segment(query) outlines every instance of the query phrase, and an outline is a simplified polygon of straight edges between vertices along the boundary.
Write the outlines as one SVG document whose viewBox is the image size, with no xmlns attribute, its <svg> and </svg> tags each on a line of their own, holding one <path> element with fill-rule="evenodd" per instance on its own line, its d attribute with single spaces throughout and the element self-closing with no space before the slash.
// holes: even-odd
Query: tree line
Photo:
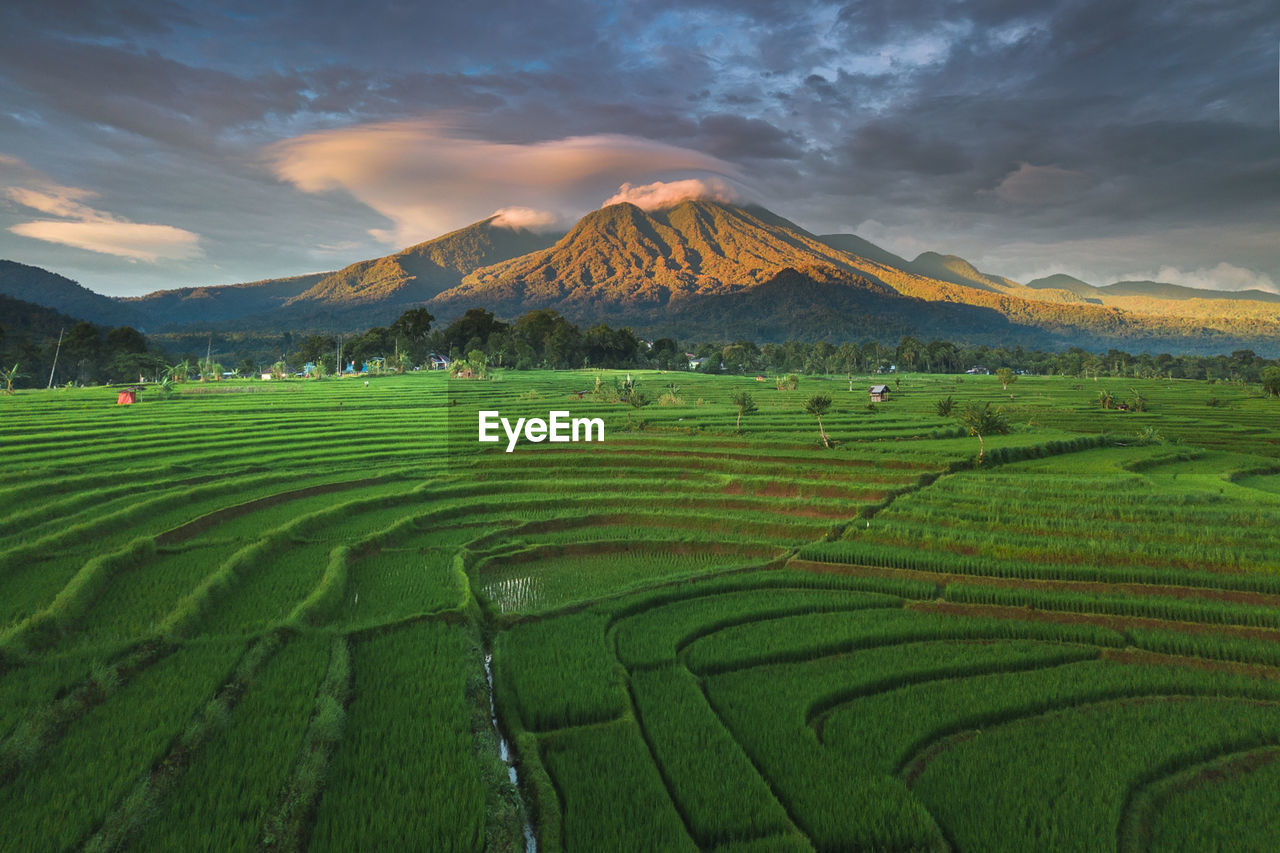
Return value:
<svg viewBox="0 0 1280 853">
<path fill-rule="evenodd" d="M 483 351 L 491 365 L 520 369 L 581 367 L 691 369 L 688 354 L 702 361 L 697 369 L 705 372 L 831 374 L 890 372 L 962 373 L 977 368 L 994 374 L 1003 369 L 1037 375 L 1062 375 L 1083 377 L 1178 378 L 1260 382 L 1268 368 L 1280 368 L 1280 360 L 1263 358 L 1248 348 L 1214 356 L 1146 352 L 1130 353 L 1114 348 L 1094 353 L 1080 347 L 1053 351 L 902 337 L 895 346 L 873 341 L 840 343 L 792 341 L 759 345 L 748 340 L 681 343 L 671 338 L 644 339 L 628 328 L 614 329 L 602 323 L 583 329 L 550 309 L 531 311 L 507 324 L 483 309 L 473 309 L 443 328 L 414 338 L 422 351 L 463 359 L 473 350 Z M 368 331 L 361 342 L 385 351 L 397 326 Z"/>
<path fill-rule="evenodd" d="M 1112 349 L 1097 353 L 1075 346 L 1060 352 L 902 337 L 896 345 L 874 341 L 833 343 L 793 341 L 759 345 L 749 340 L 680 342 L 670 337 L 646 339 L 629 328 L 613 328 L 602 322 L 583 328 L 551 309 L 533 310 L 507 323 L 485 309 L 474 308 L 441 328 L 434 327 L 435 319 L 424 307 L 406 311 L 392 323 L 352 335 L 282 333 L 277 340 L 279 356 L 263 362 L 248 354 L 223 355 L 222 363 L 246 376 L 284 365 L 296 371 L 314 362 L 325 375 L 378 358 L 389 370 L 404 371 L 428 364 L 433 353 L 460 362 L 479 352 L 487 366 L 518 369 L 647 368 L 740 374 L 854 374 L 901 372 L 960 373 L 971 370 L 1085 377 L 1184 378 L 1258 383 L 1280 397 L 1280 360 L 1264 358 L 1247 349 L 1215 356 L 1133 353 Z M 0 326 L 0 369 L 19 368 L 18 388 L 46 385 L 56 349 L 57 330 L 64 334 L 54 384 L 128 383 L 161 375 L 174 359 L 131 327 L 105 328 L 39 309 L 48 314 Z M 191 352 L 177 360 L 199 365 L 204 357 Z"/>
<path fill-rule="evenodd" d="M 152 379 L 168 366 L 169 356 L 153 348 L 142 333 L 128 326 L 106 327 L 68 317 L 55 311 L 18 300 L 0 296 L 0 390 L 71 384 L 82 385 L 137 382 L 142 378 Z"/>
<path fill-rule="evenodd" d="M 629 328 L 614 329 L 603 323 L 583 328 L 551 309 L 533 310 L 507 323 L 485 309 L 473 308 L 443 328 L 432 329 L 434 318 L 424 309 L 413 309 L 388 327 L 376 327 L 343 342 L 344 360 L 354 360 L 358 367 L 365 358 L 405 353 L 412 364 L 423 364 L 432 352 L 459 361 L 481 351 L 489 366 L 519 369 L 627 368 L 692 369 L 710 373 L 835 374 L 891 372 L 963 373 L 971 369 L 1085 377 L 1178 378 L 1260 382 L 1268 368 L 1280 368 L 1280 360 L 1266 359 L 1247 349 L 1215 356 L 1135 353 L 1114 349 L 1096 353 L 1077 346 L 1060 352 L 904 337 L 895 345 L 875 341 L 832 343 L 824 341 L 757 344 L 749 340 L 681 342 L 669 337 L 645 339 Z M 297 350 L 298 359 L 316 360 L 337 349 L 335 336 L 312 336 Z"/>
</svg>

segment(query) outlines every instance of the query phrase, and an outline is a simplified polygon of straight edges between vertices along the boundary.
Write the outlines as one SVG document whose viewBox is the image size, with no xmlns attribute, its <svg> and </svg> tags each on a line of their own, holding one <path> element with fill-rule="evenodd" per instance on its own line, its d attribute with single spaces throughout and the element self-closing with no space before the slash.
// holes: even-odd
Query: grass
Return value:
<svg viewBox="0 0 1280 853">
<path fill-rule="evenodd" d="M 478 849 L 484 834 L 484 801 L 464 694 L 466 675 L 459 630 L 442 623 L 424 622 L 357 643 L 352 658 L 352 699 L 342 737 L 333 756 L 326 789 L 317 809 L 318 818 L 310 839 L 309 850 L 391 849 L 408 840 L 424 849 L 445 851 Z M 384 811 L 390 802 L 403 806 L 393 821 L 386 820 Z"/>
<path fill-rule="evenodd" d="M 653 398 L 675 380 L 682 401 L 643 409 L 576 397 L 601 371 L 500 371 L 487 383 L 414 375 L 316 382 L 188 384 L 173 399 L 117 409 L 107 389 L 59 389 L 0 400 L 0 850 L 133 848 L 338 849 L 522 850 L 525 814 L 542 851 L 943 849 L 1280 847 L 1272 811 L 1280 655 L 1276 403 L 1241 385 L 1127 379 L 1150 403 L 1145 414 L 1100 410 L 1092 380 L 1024 376 L 1006 393 L 992 377 L 897 375 L 891 399 L 868 412 L 864 378 L 803 376 L 795 392 L 743 377 L 631 372 Z M 552 407 L 606 420 L 604 443 L 523 445 L 511 455 L 474 441 L 477 409 L 542 418 Z M 983 465 L 975 441 L 935 409 L 944 398 L 1005 408 L 1011 433 L 987 438 Z M 801 403 L 817 393 L 832 397 L 826 450 Z M 494 712 L 519 784 L 498 755 L 482 659 L 492 653 Z M 759 409 L 736 432 L 732 394 L 749 390 Z"/>
<path fill-rule="evenodd" d="M 1202 761 L 1215 755 L 1272 742 L 1280 735 L 1280 717 L 1275 704 L 1228 698 L 1122 699 L 1011 721 L 963 741 L 938 754 L 921 772 L 912 790 L 948 828 L 958 847 L 989 850 L 1024 850 L 1028 844 L 1062 850 L 1096 850 L 1115 845 L 1127 791 L 1147 775 L 1176 764 Z M 1040 756 L 1038 772 L 1007 772 L 1011 762 L 1031 748 Z M 982 786 L 973 785 L 974 778 L 986 780 Z"/>
<path fill-rule="evenodd" d="M 140 850 L 173 850 L 188 844 L 192 838 L 215 837 L 228 849 L 248 849 L 263 838 L 263 823 L 300 747 L 315 694 L 328 660 L 327 641 L 321 637 L 298 639 L 284 647 L 249 684 L 246 693 L 224 725 L 195 756 L 157 815 L 146 823 L 147 831 L 131 846 Z"/>
<path fill-rule="evenodd" d="M 10 849 L 35 851 L 63 849 L 83 842 L 119 799 L 164 756 L 172 739 L 178 736 L 231 670 L 244 646 L 236 641 L 199 641 L 182 648 L 145 670 L 73 726 L 55 743 L 38 754 L 0 790 L 0 814 L 5 815 L 5 846 Z"/>
</svg>

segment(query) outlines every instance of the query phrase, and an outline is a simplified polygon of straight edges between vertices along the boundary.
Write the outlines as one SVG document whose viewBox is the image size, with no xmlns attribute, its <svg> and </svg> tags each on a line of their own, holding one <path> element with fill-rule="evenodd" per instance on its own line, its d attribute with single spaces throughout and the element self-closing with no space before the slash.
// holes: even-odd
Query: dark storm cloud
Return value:
<svg viewBox="0 0 1280 853">
<path fill-rule="evenodd" d="M 367 235 L 404 226 L 366 204 L 358 168 L 341 183 L 349 192 L 308 192 L 278 181 L 262 151 L 286 140 L 394 122 L 448 122 L 451 145 L 570 147 L 579 136 L 665 152 L 651 162 L 720 162 L 760 200 L 816 231 L 866 229 L 904 252 L 927 234 L 931 248 L 1008 259 L 1027 270 L 1066 262 L 1086 243 L 1109 240 L 1116 258 L 1101 276 L 1168 265 L 1207 270 L 1225 262 L 1280 279 L 1274 204 L 1280 186 L 1275 85 L 1274 3 L 1251 0 L 1078 0 L 1032 3 L 1010 0 L 909 0 L 839 3 L 768 0 L 634 3 L 577 1 L 359 4 L 340 0 L 203 4 L 169 0 L 15 0 L 0 7 L 0 150 L 62 184 L 95 191 L 100 209 L 131 221 L 172 225 L 201 235 L 204 261 L 150 266 L 33 244 L 0 230 L 0 256 L 39 259 L 81 274 L 89 284 L 209 282 L 253 270 L 252 278 L 316 268 L 329 258 L 319 244 L 375 255 L 383 249 Z M 617 177 L 637 185 L 684 176 L 651 172 Z M 20 213 L 0 209 L 0 229 L 21 222 Z M 1186 228 L 1215 236 L 1197 248 Z M 425 182 L 415 190 L 429 197 L 441 187 Z"/>
<path fill-rule="evenodd" d="M 964 143 L 954 135 L 946 137 L 922 134 L 918 128 L 898 122 L 872 121 L 860 128 L 851 141 L 848 156 L 861 169 L 909 173 L 922 176 L 949 175 L 966 172 L 972 165 Z"/>
<path fill-rule="evenodd" d="M 175 26 L 188 26 L 195 22 L 180 4 L 173 2 L 132 2 L 128 0 L 8 0 L 4 17 L 10 27 L 21 27 L 26 30 L 83 37 L 124 38 L 139 34 L 160 35 L 170 33 Z"/>
<path fill-rule="evenodd" d="M 802 152 L 799 136 L 793 132 L 785 132 L 767 121 L 723 113 L 705 116 L 700 122 L 699 133 L 703 148 L 714 156 L 730 160 L 758 158 L 773 159 L 797 159 Z"/>
<path fill-rule="evenodd" d="M 302 77 L 266 71 L 246 78 L 215 70 L 192 67 L 180 61 L 149 53 L 139 53 L 115 47 L 53 40 L 36 40 L 5 44 L 3 66 L 10 84 L 37 95 L 46 106 L 77 120 L 110 127 L 180 145 L 198 146 L 226 131 L 257 122 L 272 114 L 291 115 L 304 105 Z"/>
</svg>

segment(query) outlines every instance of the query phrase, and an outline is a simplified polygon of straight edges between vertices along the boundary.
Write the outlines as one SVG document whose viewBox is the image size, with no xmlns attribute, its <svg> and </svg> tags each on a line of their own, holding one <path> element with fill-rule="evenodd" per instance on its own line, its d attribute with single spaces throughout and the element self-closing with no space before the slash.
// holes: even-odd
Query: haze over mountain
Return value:
<svg viewBox="0 0 1280 853">
<path fill-rule="evenodd" d="M 1051 347 L 1078 345 L 1222 352 L 1243 346 L 1280 352 L 1280 296 L 1259 292 L 1213 292 L 1151 282 L 1123 282 L 1100 287 L 1060 274 L 1024 284 L 977 269 L 963 258 L 926 251 L 909 261 L 853 234 L 815 235 L 762 207 L 702 199 L 648 211 L 626 201 L 590 212 L 561 237 L 495 224 L 494 217 L 384 257 L 358 262 L 337 271 L 233 285 L 177 289 L 126 299 L 104 297 L 52 273 L 8 261 L 0 267 L 0 292 L 103 322 L 132 325 L 151 331 L 182 328 L 349 331 L 387 323 L 408 307 L 426 304 L 440 323 L 478 306 L 509 318 L 534 308 L 551 308 L 578 322 L 602 322 L 662 335 L 756 339 L 896 339 L 903 334 Z"/>
<path fill-rule="evenodd" d="M 1099 288 L 1105 295 L 1124 296 L 1142 296 L 1170 300 L 1209 299 L 1241 300 L 1274 303 L 1280 303 L 1280 294 L 1254 289 L 1235 291 L 1213 291 L 1173 284 L 1145 280 L 1143 281 L 1119 281 Z"/>
<path fill-rule="evenodd" d="M 469 226 L 381 258 L 354 263 L 340 270 L 236 284 L 162 290 L 139 297 L 106 297 L 46 270 L 0 260 L 0 293 L 52 307 L 77 317 L 100 318 L 101 322 L 130 325 L 152 331 L 187 326 L 230 329 L 363 328 L 388 321 L 404 311 L 455 285 L 472 269 L 542 248 L 554 240 L 554 235 L 494 224 L 494 215 Z"/>
<path fill-rule="evenodd" d="M 1210 290 L 1154 281 L 1119 281 L 1108 285 L 1096 286 L 1064 274 L 1056 274 L 1026 282 L 1026 287 L 1038 289 L 1058 289 L 1069 290 L 1083 297 L 1098 299 L 1104 297 L 1148 297 L 1165 300 L 1185 300 L 1196 299 L 1280 303 L 1280 294 L 1254 289 L 1231 291 Z"/>
</svg>

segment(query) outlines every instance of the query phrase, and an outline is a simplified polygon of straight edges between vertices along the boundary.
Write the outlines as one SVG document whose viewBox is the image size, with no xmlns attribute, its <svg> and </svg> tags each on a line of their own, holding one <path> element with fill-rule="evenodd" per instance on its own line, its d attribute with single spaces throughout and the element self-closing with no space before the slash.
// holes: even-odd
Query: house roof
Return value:
<svg viewBox="0 0 1280 853">
<path fill-rule="evenodd" d="M 879 394 L 887 393 L 889 390 L 889 386 L 881 384 L 883 385 L 875 385 L 870 387 L 870 393 Z"/>
</svg>

